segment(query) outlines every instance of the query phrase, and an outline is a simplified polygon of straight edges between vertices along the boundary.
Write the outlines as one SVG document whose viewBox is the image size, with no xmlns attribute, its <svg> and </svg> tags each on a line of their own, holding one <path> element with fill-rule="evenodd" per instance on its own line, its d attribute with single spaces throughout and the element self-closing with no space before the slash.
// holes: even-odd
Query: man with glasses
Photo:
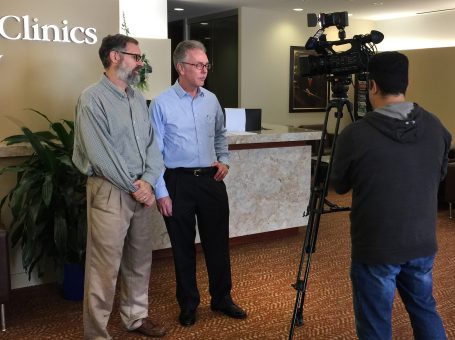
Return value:
<svg viewBox="0 0 455 340">
<path fill-rule="evenodd" d="M 151 207 L 155 202 L 153 186 L 163 170 L 163 161 L 155 140 L 145 100 L 139 91 L 131 86 L 139 83 L 139 73 L 143 65 L 138 41 L 128 36 L 118 34 L 103 38 L 99 53 L 105 72 L 100 81 L 84 90 L 77 103 L 73 161 L 80 171 L 88 176 L 87 185 L 87 207 L 88 221 L 83 322 L 85 339 L 111 339 L 106 328 L 112 308 L 119 269 L 121 285 L 119 306 L 122 323 L 127 330 L 154 337 L 163 337 L 166 329 L 148 319 L 148 289 L 152 258 Z"/>
<path fill-rule="evenodd" d="M 234 303 L 231 296 L 231 273 L 229 251 L 229 208 L 227 192 L 223 180 L 229 171 L 228 160 L 228 147 L 223 112 L 215 95 L 203 87 L 210 66 L 205 48 L 200 42 L 190 40 L 179 43 L 173 54 L 173 64 L 180 76 L 173 86 L 156 98 L 150 108 L 152 122 L 159 146 L 164 158 L 166 170 L 158 182 L 156 188 L 157 206 L 164 219 L 172 245 L 177 283 L 176 295 L 180 308 L 179 322 L 184 326 L 192 326 L 196 320 L 196 309 L 201 301 L 196 282 L 195 226 L 197 221 L 199 233 L 207 267 L 212 310 L 221 312 L 230 317 L 241 319 L 246 318 L 246 312 Z"/>
</svg>

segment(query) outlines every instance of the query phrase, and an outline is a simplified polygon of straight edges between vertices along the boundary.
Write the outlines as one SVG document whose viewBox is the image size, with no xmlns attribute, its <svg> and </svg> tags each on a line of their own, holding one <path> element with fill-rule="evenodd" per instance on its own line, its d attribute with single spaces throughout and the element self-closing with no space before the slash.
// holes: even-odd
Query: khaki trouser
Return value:
<svg viewBox="0 0 455 340">
<path fill-rule="evenodd" d="M 87 208 L 88 222 L 83 319 L 85 339 L 111 339 L 106 328 L 112 309 L 118 273 L 120 268 L 120 309 L 121 319 L 126 329 L 133 330 L 142 324 L 142 320 L 148 316 L 148 289 L 152 258 L 152 240 L 151 209 L 135 201 L 131 195 L 118 189 L 105 179 L 98 177 L 89 177 L 87 183 Z"/>
</svg>

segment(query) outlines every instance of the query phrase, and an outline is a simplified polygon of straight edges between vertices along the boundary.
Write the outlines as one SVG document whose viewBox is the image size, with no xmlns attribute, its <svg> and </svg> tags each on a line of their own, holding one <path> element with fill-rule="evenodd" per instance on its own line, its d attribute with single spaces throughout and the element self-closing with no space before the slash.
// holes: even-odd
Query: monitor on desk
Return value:
<svg viewBox="0 0 455 340">
<path fill-rule="evenodd" d="M 225 120 L 225 124 L 227 131 L 239 131 L 237 132 L 246 131 L 261 131 L 261 109 L 230 108 L 224 108 Z"/>
<path fill-rule="evenodd" d="M 262 110 L 257 108 L 251 109 L 246 108 L 245 110 L 246 122 L 245 127 L 245 131 L 260 131 L 261 129 L 261 116 Z"/>
</svg>

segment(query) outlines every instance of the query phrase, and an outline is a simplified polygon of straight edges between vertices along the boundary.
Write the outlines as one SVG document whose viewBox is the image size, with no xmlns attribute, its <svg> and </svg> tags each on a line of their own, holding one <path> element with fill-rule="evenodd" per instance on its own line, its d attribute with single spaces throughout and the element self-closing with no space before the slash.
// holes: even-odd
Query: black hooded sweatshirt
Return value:
<svg viewBox="0 0 455 340">
<path fill-rule="evenodd" d="M 338 137 L 332 164 L 331 182 L 337 193 L 345 193 L 352 189 L 352 206 L 350 215 L 351 223 L 352 261 L 370 264 L 399 264 L 416 258 L 434 255 L 437 249 L 435 228 L 437 212 L 437 195 L 439 184 L 446 174 L 448 152 L 451 142 L 451 135 L 434 115 L 415 104 L 405 120 L 389 117 L 377 112 L 370 112 L 362 119 L 347 126 Z"/>
</svg>

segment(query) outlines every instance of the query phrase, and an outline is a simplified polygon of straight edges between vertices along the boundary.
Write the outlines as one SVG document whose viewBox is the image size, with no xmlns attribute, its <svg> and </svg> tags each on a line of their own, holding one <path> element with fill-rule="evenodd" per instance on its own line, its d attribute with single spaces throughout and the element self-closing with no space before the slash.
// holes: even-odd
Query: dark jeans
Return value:
<svg viewBox="0 0 455 340">
<path fill-rule="evenodd" d="M 353 290 L 353 300 L 357 334 L 360 340 L 370 340 L 374 339 L 383 340 L 392 339 L 392 329 L 391 325 L 393 300 L 397 289 L 410 317 L 415 340 L 438 340 L 447 339 L 441 319 L 436 310 L 436 304 L 432 294 L 432 271 L 434 260 L 434 256 L 415 259 L 399 265 L 390 264 L 376 265 L 369 265 L 353 262 L 351 266 L 351 278 Z"/>
<path fill-rule="evenodd" d="M 177 283 L 176 296 L 181 310 L 195 310 L 201 300 L 197 286 L 196 277 L 195 227 L 197 218 L 198 228 L 206 263 L 209 281 L 209 291 L 214 305 L 223 303 L 225 299 L 230 299 L 231 283 L 231 275 L 229 249 L 229 209 L 228 198 L 224 182 L 218 182 L 213 179 L 214 172 L 196 176 L 190 172 L 166 170 L 164 178 L 173 204 L 173 216 L 164 219 L 172 246 Z"/>
</svg>

